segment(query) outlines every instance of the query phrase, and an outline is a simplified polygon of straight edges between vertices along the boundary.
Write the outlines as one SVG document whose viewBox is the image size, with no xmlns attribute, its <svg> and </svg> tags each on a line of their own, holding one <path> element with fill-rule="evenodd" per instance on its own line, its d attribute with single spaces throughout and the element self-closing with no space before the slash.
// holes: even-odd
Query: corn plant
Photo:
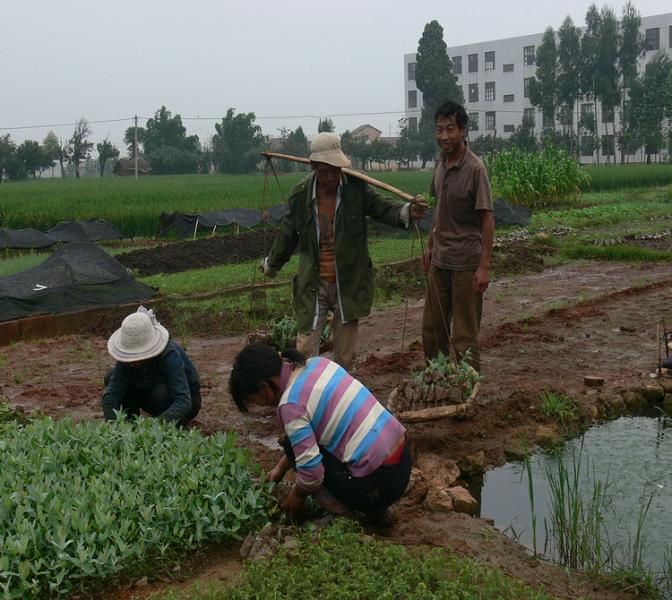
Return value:
<svg viewBox="0 0 672 600">
<path fill-rule="evenodd" d="M 185 431 L 156 420 L 75 423 L 68 419 L 56 421 L 44 417 L 21 428 L 5 428 L 0 435 L 0 596 L 7 599 L 67 595 L 98 583 L 102 579 L 119 574 L 136 573 L 207 541 L 239 540 L 244 533 L 264 520 L 269 499 L 266 487 L 258 482 L 248 452 L 235 446 L 235 436 L 222 432 L 206 438 L 195 430 Z"/>
<path fill-rule="evenodd" d="M 526 206 L 533 209 L 541 208 L 577 197 L 581 190 L 589 187 L 590 177 L 577 161 L 564 151 L 553 148 L 548 148 L 541 153 L 527 153 L 516 149 L 505 151 L 486 157 L 486 163 L 493 191 L 513 203 Z"/>
</svg>

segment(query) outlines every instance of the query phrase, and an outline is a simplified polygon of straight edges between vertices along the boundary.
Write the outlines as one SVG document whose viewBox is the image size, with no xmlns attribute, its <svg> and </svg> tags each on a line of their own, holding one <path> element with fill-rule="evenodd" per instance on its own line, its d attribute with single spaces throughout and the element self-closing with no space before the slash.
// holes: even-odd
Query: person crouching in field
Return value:
<svg viewBox="0 0 672 600">
<path fill-rule="evenodd" d="M 237 407 L 246 413 L 249 404 L 277 407 L 277 414 L 286 434 L 283 440 L 284 455 L 268 475 L 268 481 L 279 482 L 291 467 L 296 471 L 296 481 L 284 505 L 285 511 L 293 518 L 303 513 L 306 498 L 311 494 L 319 505 L 331 513 L 344 514 L 354 511 L 372 514 L 379 518 L 386 515 L 386 509 L 401 498 L 408 485 L 412 464 L 404 427 L 376 399 L 366 387 L 335 362 L 323 357 L 306 358 L 295 349 L 287 349 L 280 356 L 272 347 L 262 344 L 252 344 L 243 349 L 235 360 L 229 383 L 230 392 Z"/>
<path fill-rule="evenodd" d="M 198 371 L 184 350 L 177 342 L 170 340 L 168 331 L 156 319 L 153 312 L 141 306 L 138 311 L 127 316 L 119 328 L 110 337 L 107 345 L 109 353 L 117 362 L 104 378 L 105 389 L 102 399 L 103 412 L 106 420 L 116 420 L 116 410 L 130 417 L 139 417 L 141 409 L 155 417 L 185 425 L 195 418 L 201 407 L 200 383 Z"/>
</svg>

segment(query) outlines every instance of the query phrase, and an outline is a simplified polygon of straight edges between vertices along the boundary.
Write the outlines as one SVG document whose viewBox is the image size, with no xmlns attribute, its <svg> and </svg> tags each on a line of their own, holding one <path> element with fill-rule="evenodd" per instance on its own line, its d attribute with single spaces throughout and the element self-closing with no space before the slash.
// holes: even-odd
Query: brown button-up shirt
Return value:
<svg viewBox="0 0 672 600">
<path fill-rule="evenodd" d="M 437 200 L 432 229 L 432 264 L 439 268 L 459 271 L 474 270 L 479 266 L 481 254 L 482 225 L 481 210 L 493 210 L 490 186 L 486 169 L 483 162 L 467 147 L 464 154 L 457 164 L 447 169 L 444 154 L 440 156 L 433 177 L 430 192 Z"/>
</svg>

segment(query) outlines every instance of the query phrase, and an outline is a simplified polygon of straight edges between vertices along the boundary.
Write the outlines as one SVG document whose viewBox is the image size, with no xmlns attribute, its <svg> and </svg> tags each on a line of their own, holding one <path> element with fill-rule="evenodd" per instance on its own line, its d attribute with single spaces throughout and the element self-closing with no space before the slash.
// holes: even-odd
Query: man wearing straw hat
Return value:
<svg viewBox="0 0 672 600">
<path fill-rule="evenodd" d="M 105 389 L 102 399 L 105 420 L 115 420 L 118 412 L 137 418 L 142 410 L 160 419 L 184 425 L 194 419 L 201 407 L 200 383 L 198 371 L 184 350 L 177 342 L 170 340 L 168 331 L 157 320 L 152 311 L 140 306 L 138 311 L 127 316 L 119 328 L 110 337 L 107 344 L 109 353 L 117 362 L 105 378 Z"/>
<path fill-rule="evenodd" d="M 369 314 L 374 294 L 373 270 L 367 244 L 366 216 L 389 226 L 408 227 L 411 220 L 422 218 L 427 206 L 421 198 L 416 198 L 413 203 L 403 203 L 382 197 L 363 181 L 343 173 L 342 169 L 350 167 L 350 161 L 341 150 L 339 136 L 334 133 L 322 132 L 312 140 L 310 159 L 313 173 L 290 192 L 288 213 L 281 223 L 278 236 L 262 266 L 264 273 L 272 278 L 289 259 L 298 245 L 299 267 L 294 282 L 294 304 L 299 332 L 296 348 L 307 357 L 319 354 L 320 336 L 329 311 L 334 313 L 333 325 L 334 360 L 347 370 L 351 368 L 354 357 L 359 319 Z"/>
</svg>

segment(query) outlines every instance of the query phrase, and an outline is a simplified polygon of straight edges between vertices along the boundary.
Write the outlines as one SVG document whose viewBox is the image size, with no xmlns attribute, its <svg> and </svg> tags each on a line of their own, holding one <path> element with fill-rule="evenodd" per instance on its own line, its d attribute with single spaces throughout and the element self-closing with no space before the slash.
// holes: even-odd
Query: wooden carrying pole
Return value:
<svg viewBox="0 0 672 600">
<path fill-rule="evenodd" d="M 402 191 L 393 186 L 375 179 L 367 175 L 351 169 L 343 168 L 342 171 L 348 175 L 359 179 L 373 186 L 396 195 L 408 202 L 416 203 L 415 196 Z M 262 152 L 261 154 L 268 158 L 276 158 L 306 164 L 310 164 L 310 160 L 306 158 L 272 152 Z"/>
</svg>

